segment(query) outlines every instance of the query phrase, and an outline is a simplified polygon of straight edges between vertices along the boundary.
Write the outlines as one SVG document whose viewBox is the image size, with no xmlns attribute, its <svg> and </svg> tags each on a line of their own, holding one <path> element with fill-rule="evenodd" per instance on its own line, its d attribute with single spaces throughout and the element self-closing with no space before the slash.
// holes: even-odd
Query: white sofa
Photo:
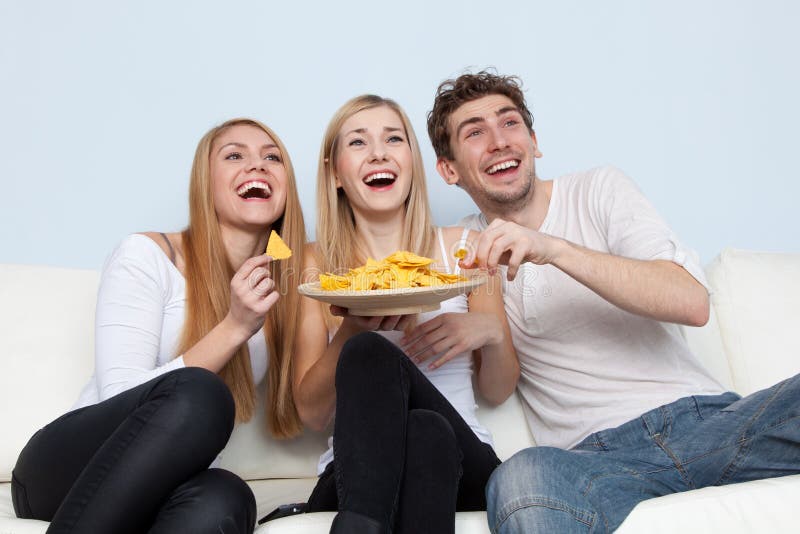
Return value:
<svg viewBox="0 0 800 534">
<path fill-rule="evenodd" d="M 14 518 L 9 481 L 17 455 L 33 432 L 70 408 L 93 368 L 93 318 L 98 272 L 6 264 L 0 266 L 0 462 L 0 534 L 44 533 L 48 523 Z M 800 262 L 800 255 L 758 253 L 726 249 L 706 270 L 713 290 L 710 324 L 700 329 L 685 328 L 686 336 L 697 355 L 722 383 L 745 395 L 800 371 Z M 800 528 L 800 475 L 701 490 L 645 501 L 637 507 L 617 532 L 627 533 L 708 532 L 797 532 Z M 268 437 L 261 418 L 237 427 L 223 457 L 223 465 L 250 482 L 257 498 L 259 518 L 282 503 L 305 501 L 315 483 L 317 457 L 325 449 L 325 436 L 310 433 L 291 441 L 275 441 Z M 515 395 L 502 406 L 493 410 L 482 404 L 478 417 L 493 432 L 499 456 L 503 459 L 534 443 Z M 269 522 L 255 529 L 260 534 L 328 533 L 332 512 L 289 517 Z M 484 512 L 457 515 L 458 534 L 489 533 Z"/>
</svg>

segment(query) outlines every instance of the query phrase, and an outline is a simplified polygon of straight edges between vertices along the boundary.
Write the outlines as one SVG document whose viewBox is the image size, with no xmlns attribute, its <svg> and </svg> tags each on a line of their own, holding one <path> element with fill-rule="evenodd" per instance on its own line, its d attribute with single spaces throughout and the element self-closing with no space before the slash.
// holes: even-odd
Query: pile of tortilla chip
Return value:
<svg viewBox="0 0 800 534">
<path fill-rule="evenodd" d="M 380 261 L 369 258 L 365 266 L 351 269 L 344 277 L 329 273 L 320 275 L 320 287 L 324 290 L 355 290 L 353 291 L 438 286 L 467 280 L 463 276 L 444 273 L 428 268 L 433 259 L 424 257 L 405 251 L 398 251 Z"/>
</svg>

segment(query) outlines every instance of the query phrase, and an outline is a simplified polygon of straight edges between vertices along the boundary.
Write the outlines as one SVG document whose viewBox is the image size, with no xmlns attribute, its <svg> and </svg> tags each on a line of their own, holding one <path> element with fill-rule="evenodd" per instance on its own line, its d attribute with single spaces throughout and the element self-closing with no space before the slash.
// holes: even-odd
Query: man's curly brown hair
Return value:
<svg viewBox="0 0 800 534">
<path fill-rule="evenodd" d="M 500 75 L 490 71 L 484 70 L 474 74 L 466 73 L 454 79 L 448 79 L 441 83 L 437 90 L 433 108 L 429 113 L 427 119 L 427 129 L 437 158 L 443 157 L 449 160 L 453 159 L 448 126 L 449 117 L 463 104 L 493 94 L 506 96 L 511 100 L 522 116 L 523 120 L 530 131 L 533 132 L 533 117 L 526 104 L 522 89 L 522 82 L 518 77 Z"/>
</svg>

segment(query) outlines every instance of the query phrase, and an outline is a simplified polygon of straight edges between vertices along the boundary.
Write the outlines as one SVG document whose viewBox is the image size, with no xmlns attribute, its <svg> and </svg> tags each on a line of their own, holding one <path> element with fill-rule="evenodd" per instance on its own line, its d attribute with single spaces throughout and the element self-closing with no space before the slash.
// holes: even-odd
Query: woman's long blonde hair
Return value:
<svg viewBox="0 0 800 534">
<path fill-rule="evenodd" d="M 299 300 L 296 289 L 303 263 L 303 254 L 306 238 L 304 222 L 298 196 L 293 168 L 287 150 L 277 135 L 265 125 L 253 119 L 237 118 L 225 122 L 206 133 L 197 146 L 191 173 L 189 198 L 190 208 L 189 226 L 182 233 L 185 262 L 187 312 L 177 354 L 182 354 L 200 340 L 226 316 L 230 307 L 230 283 L 235 272 L 223 246 L 219 222 L 213 201 L 210 171 L 210 156 L 213 143 L 224 132 L 234 126 L 243 125 L 256 127 L 270 136 L 279 149 L 287 174 L 285 209 L 283 215 L 271 225 L 294 252 L 290 259 L 272 263 L 270 269 L 281 297 L 266 315 L 264 331 L 269 352 L 267 377 L 266 412 L 269 429 L 276 437 L 290 437 L 299 433 L 302 427 L 291 394 L 292 356 Z M 256 396 L 248 347 L 245 342 L 219 373 L 229 388 L 235 401 L 237 422 L 249 420 L 255 412 Z"/>
<path fill-rule="evenodd" d="M 426 256 L 432 255 L 436 239 L 428 200 L 424 167 L 417 139 L 408 117 L 395 101 L 374 95 L 361 95 L 350 100 L 337 110 L 327 127 L 319 155 L 317 182 L 317 259 L 319 267 L 324 273 L 364 264 L 363 250 L 359 246 L 352 207 L 344 191 L 336 187 L 335 176 L 339 144 L 339 133 L 344 122 L 355 114 L 368 109 L 385 106 L 396 112 L 402 121 L 412 154 L 412 174 L 410 191 L 405 203 L 405 219 L 402 237 L 402 248 Z"/>
</svg>

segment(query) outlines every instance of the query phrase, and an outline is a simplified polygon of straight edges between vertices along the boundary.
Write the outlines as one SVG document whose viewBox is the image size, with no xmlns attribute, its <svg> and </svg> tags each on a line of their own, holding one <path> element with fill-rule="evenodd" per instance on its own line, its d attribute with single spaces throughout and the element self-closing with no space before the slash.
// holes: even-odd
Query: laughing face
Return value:
<svg viewBox="0 0 800 534">
<path fill-rule="evenodd" d="M 339 130 L 335 164 L 336 186 L 344 191 L 354 211 L 381 211 L 396 210 L 405 203 L 411 187 L 412 153 L 400 115 L 387 106 L 379 106 L 358 112 L 347 119 Z"/>
<path fill-rule="evenodd" d="M 492 213 L 511 211 L 521 209 L 532 199 L 535 173 L 534 158 L 540 156 L 537 148 L 535 134 L 527 128 L 520 113 L 508 97 L 501 95 L 488 95 L 462 105 L 450 116 L 448 128 L 453 156 L 453 161 L 442 157 L 437 163 L 438 171 L 448 183 L 459 185 L 467 191 L 482 211 Z"/>
<path fill-rule="evenodd" d="M 260 231 L 269 226 L 283 214 L 285 208 L 287 175 L 280 150 L 272 138 L 261 129 L 250 125 L 235 125 L 224 131 L 217 137 L 211 147 L 210 162 L 211 184 L 215 209 L 221 225 L 231 227 Z"/>
</svg>

